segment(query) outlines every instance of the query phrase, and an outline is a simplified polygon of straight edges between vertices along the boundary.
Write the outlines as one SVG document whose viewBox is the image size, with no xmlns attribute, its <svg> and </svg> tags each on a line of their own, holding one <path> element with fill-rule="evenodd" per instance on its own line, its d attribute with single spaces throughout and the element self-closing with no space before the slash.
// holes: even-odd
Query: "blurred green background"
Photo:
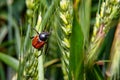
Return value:
<svg viewBox="0 0 120 80">
<path fill-rule="evenodd" d="M 21 29 L 26 27 L 22 27 L 24 24 L 25 26 L 25 18 L 26 10 L 25 1 L 23 0 L 0 0 L 0 54 L 2 54 L 4 55 L 0 55 L 1 56 L 0 65 L 0 80 L 12 80 L 12 77 L 13 79 L 13 75 L 15 77 L 16 72 L 16 71 L 18 67 L 18 60 L 20 52 L 20 43 L 22 36 L 22 34 L 25 35 L 25 29 Z M 12 60 L 11 57 L 15 59 L 15 60 Z M 11 65 L 12 67 L 12 68 L 10 67 Z M 8 55 L 7 57 L 5 56 Z M 14 79 L 13 80 L 14 80 L 16 79 L 14 78 Z M 15 61 L 15 63 L 13 62 Z"/>
</svg>

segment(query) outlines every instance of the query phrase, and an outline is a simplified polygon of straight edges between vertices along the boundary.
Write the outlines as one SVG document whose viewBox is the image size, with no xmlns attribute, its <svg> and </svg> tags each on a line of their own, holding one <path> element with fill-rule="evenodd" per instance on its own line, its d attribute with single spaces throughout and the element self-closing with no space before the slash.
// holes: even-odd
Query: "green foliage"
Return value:
<svg viewBox="0 0 120 80">
<path fill-rule="evenodd" d="M 70 75 L 73 77 L 71 78 L 75 80 L 82 79 L 83 80 L 84 79 L 83 74 L 84 76 L 83 72 L 84 74 L 84 64 L 83 66 L 84 62 L 84 48 L 83 50 L 84 46 L 84 38 L 83 33 L 81 29 L 81 27 L 77 19 L 77 17 L 74 11 L 74 16 L 75 14 L 73 21 L 73 25 L 72 32 L 73 32 L 71 36 L 71 41 L 70 56 Z"/>
<path fill-rule="evenodd" d="M 15 70 L 18 71 L 18 68 L 19 64 L 18 60 L 17 60 L 10 56 L 6 55 L 5 54 L 0 52 L 0 60 L 1 60 L 5 63 L 11 67 Z"/>
<path fill-rule="evenodd" d="M 0 65 L 0 72 L 1 78 L 0 79 L 2 80 L 6 80 L 4 70 L 3 66 Z"/>
<path fill-rule="evenodd" d="M 89 36 L 90 29 L 90 25 L 91 15 L 90 17 L 91 13 L 91 0 L 81 0 L 80 4 L 80 8 L 79 6 L 80 10 L 77 10 L 80 12 L 78 13 L 80 17 L 79 16 L 81 28 L 84 35 L 85 40 L 86 44 L 86 47 L 88 47 L 89 42 L 89 38 L 90 34 Z"/>
<path fill-rule="evenodd" d="M 98 0 L 100 1 L 94 0 L 24 0 L 1 0 L 0 3 L 0 62 L 0 79 L 5 80 L 6 72 L 12 73 L 6 68 L 10 67 L 16 71 L 12 76 L 18 75 L 16 79 L 21 80 L 43 80 L 47 79 L 58 80 L 120 80 L 119 74 L 120 72 L 120 55 L 119 57 L 120 49 L 120 35 L 119 37 L 120 29 L 119 27 L 120 25 L 119 21 L 120 17 L 120 0 Z M 50 35 L 44 46 L 39 50 L 35 49 L 32 45 L 32 39 L 29 38 L 38 35 L 33 29 L 34 27 L 39 33 L 44 32 L 49 32 Z M 6 75 L 11 75 L 10 73 Z M 12 79 L 13 77 L 9 78 Z"/>
</svg>

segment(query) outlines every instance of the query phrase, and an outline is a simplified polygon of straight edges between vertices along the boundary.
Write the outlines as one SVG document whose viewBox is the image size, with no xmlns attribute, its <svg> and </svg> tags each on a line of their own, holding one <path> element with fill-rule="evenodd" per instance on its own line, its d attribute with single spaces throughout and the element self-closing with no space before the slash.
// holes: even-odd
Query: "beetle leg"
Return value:
<svg viewBox="0 0 120 80">
<path fill-rule="evenodd" d="M 30 39 L 33 39 L 35 37 L 33 36 L 29 36 Z"/>
<path fill-rule="evenodd" d="M 34 28 L 31 28 L 36 32 L 39 36 L 39 32 Z"/>
<path fill-rule="evenodd" d="M 41 49 L 38 49 L 38 51 L 42 50 L 40 54 L 39 54 L 37 58 L 41 56 L 43 51 L 43 48 L 39 48 Z"/>
<path fill-rule="evenodd" d="M 37 58 L 41 56 L 42 54 L 41 52 L 37 57 Z M 39 48 L 38 51 L 40 50 Z"/>
</svg>

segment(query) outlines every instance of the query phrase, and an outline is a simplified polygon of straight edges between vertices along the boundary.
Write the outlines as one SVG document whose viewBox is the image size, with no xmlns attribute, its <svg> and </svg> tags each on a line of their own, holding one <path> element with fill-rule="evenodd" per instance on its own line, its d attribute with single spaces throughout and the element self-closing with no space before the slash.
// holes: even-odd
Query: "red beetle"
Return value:
<svg viewBox="0 0 120 80">
<path fill-rule="evenodd" d="M 47 32 L 43 32 L 39 34 L 38 31 L 34 29 L 38 34 L 39 35 L 37 35 L 33 37 L 31 38 L 33 38 L 32 41 L 32 46 L 37 49 L 41 49 L 44 45 L 45 44 L 47 39 L 48 39 L 49 33 Z"/>
</svg>

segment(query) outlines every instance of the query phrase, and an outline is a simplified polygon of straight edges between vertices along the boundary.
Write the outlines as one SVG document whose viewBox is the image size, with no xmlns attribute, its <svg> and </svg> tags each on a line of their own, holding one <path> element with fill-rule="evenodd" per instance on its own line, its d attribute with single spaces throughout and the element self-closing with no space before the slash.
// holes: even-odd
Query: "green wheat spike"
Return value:
<svg viewBox="0 0 120 80">
<path fill-rule="evenodd" d="M 107 0 L 104 2 L 102 2 L 102 4 L 101 8 L 100 13 L 97 13 L 96 20 L 93 31 L 93 36 L 92 34 L 90 46 L 88 51 L 87 62 L 88 65 L 86 66 L 91 65 L 92 65 L 97 58 L 99 53 L 100 47 L 103 42 L 104 39 L 106 35 L 110 29 L 110 28 L 115 26 L 118 21 L 120 13 L 120 1 L 118 0 Z"/>
<path fill-rule="evenodd" d="M 120 11 L 119 7 L 120 9 L 120 1 L 118 0 L 107 0 L 104 2 L 102 2 L 101 9 L 100 13 L 97 13 L 96 20 L 93 31 L 93 34 L 91 39 L 92 43 L 94 41 L 96 36 L 97 36 L 97 32 L 99 31 L 101 25 L 104 24 L 103 30 L 105 33 L 106 34 L 107 34 L 110 28 L 114 26 L 117 22 L 119 17 Z"/>
<path fill-rule="evenodd" d="M 61 57 L 62 63 L 62 68 L 64 75 L 64 80 L 68 80 L 68 71 L 69 73 L 68 69 L 69 63 L 70 49 L 70 37 L 72 26 L 72 19 L 73 21 L 72 15 L 73 11 L 72 6 L 72 1 L 70 0 L 61 0 L 60 3 L 60 8 L 59 15 L 61 19 L 62 20 L 60 24 L 62 25 L 60 26 L 62 30 L 62 36 L 63 36 L 61 41 L 59 38 L 59 43 L 61 44 L 59 44 L 62 54 L 62 59 Z"/>
<path fill-rule="evenodd" d="M 24 51 L 27 53 L 25 54 L 24 52 L 25 57 L 23 59 L 23 65 L 21 66 L 24 66 L 23 71 L 23 78 L 21 79 L 26 80 L 30 80 L 31 79 L 38 80 L 38 67 L 37 69 L 38 65 L 38 57 L 37 59 L 36 55 L 39 55 L 31 50 L 30 49 L 32 48 L 29 48 L 29 51 Z M 37 1 L 37 0 L 36 1 L 32 0 L 26 0 L 27 9 L 27 13 L 28 17 L 26 18 L 28 18 L 28 22 L 30 25 L 31 26 L 35 25 L 34 24 L 34 20 L 33 17 L 34 19 L 33 15 L 35 15 L 35 10 L 37 6 L 38 9 L 38 4 L 36 7 L 35 5 Z M 39 25 L 41 21 L 40 19 L 40 15 L 39 15 L 37 23 L 37 25 Z"/>
</svg>

